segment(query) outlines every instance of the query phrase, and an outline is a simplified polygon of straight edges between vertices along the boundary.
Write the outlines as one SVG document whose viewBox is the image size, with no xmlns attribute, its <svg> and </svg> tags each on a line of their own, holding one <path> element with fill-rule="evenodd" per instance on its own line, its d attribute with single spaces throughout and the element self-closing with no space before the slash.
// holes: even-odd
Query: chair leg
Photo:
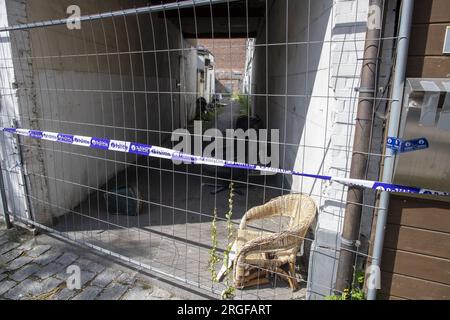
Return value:
<svg viewBox="0 0 450 320">
<path fill-rule="evenodd" d="M 263 271 L 251 273 L 250 275 L 246 276 L 245 276 L 237 281 L 235 281 L 235 284 L 236 288 L 242 289 L 248 287 L 250 287 L 258 285 L 265 285 L 269 283 L 270 282 L 266 277 L 267 273 L 264 269 Z"/>
<path fill-rule="evenodd" d="M 292 261 L 290 262 L 289 263 L 289 268 L 291 279 L 293 283 L 293 289 L 296 290 L 298 289 L 298 282 L 296 276 L 295 267 L 295 263 L 296 262 Z"/>
<path fill-rule="evenodd" d="M 292 278 L 289 273 L 286 272 L 286 271 L 279 267 L 276 268 L 277 275 L 281 276 L 283 279 L 287 281 L 291 289 L 295 289 L 294 283 Z"/>
</svg>

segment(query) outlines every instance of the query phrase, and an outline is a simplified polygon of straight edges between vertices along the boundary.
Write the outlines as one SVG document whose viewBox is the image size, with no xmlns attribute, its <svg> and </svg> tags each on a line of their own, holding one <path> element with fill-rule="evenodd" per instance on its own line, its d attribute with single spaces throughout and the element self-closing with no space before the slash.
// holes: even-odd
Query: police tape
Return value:
<svg viewBox="0 0 450 320">
<path fill-rule="evenodd" d="M 96 149 L 107 150 L 157 158 L 181 161 L 188 164 L 207 165 L 212 166 L 232 168 L 279 174 L 284 174 L 334 182 L 346 185 L 350 185 L 364 188 L 385 191 L 395 193 L 402 193 L 423 194 L 443 196 L 450 196 L 450 192 L 435 191 L 423 188 L 392 184 L 366 180 L 344 178 L 321 175 L 311 174 L 290 170 L 269 167 L 223 160 L 207 157 L 193 155 L 166 148 L 154 146 L 133 142 L 67 134 L 15 128 L 0 128 L 1 131 L 22 136 L 48 141 L 74 145 Z"/>
</svg>

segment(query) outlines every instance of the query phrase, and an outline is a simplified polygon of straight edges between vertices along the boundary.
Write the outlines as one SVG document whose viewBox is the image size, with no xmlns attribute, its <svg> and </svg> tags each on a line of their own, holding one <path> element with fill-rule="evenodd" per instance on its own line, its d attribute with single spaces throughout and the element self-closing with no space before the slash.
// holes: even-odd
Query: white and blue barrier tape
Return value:
<svg viewBox="0 0 450 320">
<path fill-rule="evenodd" d="M 31 138 L 98 149 L 107 150 L 157 158 L 182 161 L 186 163 L 195 164 L 251 170 L 298 176 L 340 183 L 346 185 L 351 185 L 369 189 L 385 191 L 396 193 L 404 193 L 423 194 L 445 196 L 450 196 L 450 192 L 435 191 L 423 188 L 384 183 L 366 180 L 353 179 L 303 173 L 295 171 L 229 161 L 187 154 L 171 149 L 154 146 L 132 142 L 93 137 L 82 136 L 42 131 L 14 128 L 0 128 L 1 131 Z"/>
<path fill-rule="evenodd" d="M 408 140 L 406 141 L 392 137 L 388 137 L 387 142 L 387 147 L 393 150 L 398 153 L 403 153 L 417 151 L 427 149 L 429 148 L 429 143 L 427 139 L 425 138 L 421 138 L 412 140 Z"/>
</svg>

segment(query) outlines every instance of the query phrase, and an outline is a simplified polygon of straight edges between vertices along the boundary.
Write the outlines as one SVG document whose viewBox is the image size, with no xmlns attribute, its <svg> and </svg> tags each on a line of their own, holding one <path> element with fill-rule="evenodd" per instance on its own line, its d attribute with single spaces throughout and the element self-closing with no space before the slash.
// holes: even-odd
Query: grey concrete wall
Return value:
<svg viewBox="0 0 450 320">
<path fill-rule="evenodd" d="M 133 141 L 158 145 L 167 143 L 173 130 L 185 126 L 195 115 L 195 94 L 180 95 L 184 91 L 195 92 L 195 74 L 192 62 L 196 53 L 182 37 L 180 30 L 160 14 L 124 17 L 82 23 L 80 30 L 69 30 L 65 25 L 11 32 L 11 39 L 17 48 L 14 68 L 17 80 L 21 127 L 49 131 Z M 89 194 L 129 164 L 138 159 L 134 156 L 24 139 L 24 159 L 29 179 L 33 208 L 40 222 L 51 223 L 51 218 L 61 215 L 72 209 Z M 7 3 L 8 12 L 21 12 L 22 20 L 8 21 L 12 24 L 29 21 L 38 21 L 66 17 L 66 8 L 74 2 L 66 0 L 19 1 L 15 0 Z M 82 15 L 113 10 L 130 5 L 126 0 L 111 1 L 77 1 Z"/>
</svg>

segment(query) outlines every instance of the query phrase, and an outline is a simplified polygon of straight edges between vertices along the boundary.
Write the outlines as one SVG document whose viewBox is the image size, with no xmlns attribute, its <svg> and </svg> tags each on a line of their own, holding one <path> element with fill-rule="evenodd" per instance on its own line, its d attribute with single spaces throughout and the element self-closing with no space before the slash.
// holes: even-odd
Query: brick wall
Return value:
<svg viewBox="0 0 450 320">
<path fill-rule="evenodd" d="M 238 39 L 201 39 L 197 42 L 208 49 L 215 57 L 216 71 L 216 79 L 224 86 L 232 89 L 232 91 L 239 91 L 241 86 L 245 71 L 246 51 L 246 45 L 247 39 L 243 38 Z M 220 84 L 216 89 L 216 91 L 220 92 Z"/>
</svg>

